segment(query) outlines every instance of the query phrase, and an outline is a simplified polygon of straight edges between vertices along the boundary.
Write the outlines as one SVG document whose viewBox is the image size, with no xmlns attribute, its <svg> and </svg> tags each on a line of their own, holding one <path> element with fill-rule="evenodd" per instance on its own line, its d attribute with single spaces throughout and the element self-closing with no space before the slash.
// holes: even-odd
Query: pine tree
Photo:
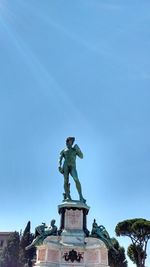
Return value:
<svg viewBox="0 0 150 267">
<path fill-rule="evenodd" d="M 118 223 L 115 229 L 117 236 L 128 236 L 130 239 L 132 243 L 129 247 L 128 250 L 128 254 L 131 260 L 132 260 L 134 264 L 135 262 L 137 267 L 145 267 L 145 262 L 147 254 L 147 248 L 148 242 L 150 239 L 150 221 L 147 220 L 142 218 L 136 218 L 132 219 L 129 219 Z"/>
<path fill-rule="evenodd" d="M 34 258 L 36 250 L 34 249 L 36 248 L 32 248 L 29 250 L 24 249 L 30 244 L 31 244 L 33 239 L 33 235 L 30 230 L 31 228 L 31 224 L 29 220 L 28 222 L 21 238 L 20 245 L 20 251 L 19 255 L 20 267 L 24 266 L 25 263 L 29 263 Z"/>
<path fill-rule="evenodd" d="M 141 266 L 140 265 L 139 258 L 139 254 L 143 259 L 144 255 L 144 251 L 143 250 L 140 246 L 136 245 L 138 246 L 131 244 L 130 244 L 127 251 L 127 254 L 131 261 L 136 264 L 137 267 Z"/>
</svg>

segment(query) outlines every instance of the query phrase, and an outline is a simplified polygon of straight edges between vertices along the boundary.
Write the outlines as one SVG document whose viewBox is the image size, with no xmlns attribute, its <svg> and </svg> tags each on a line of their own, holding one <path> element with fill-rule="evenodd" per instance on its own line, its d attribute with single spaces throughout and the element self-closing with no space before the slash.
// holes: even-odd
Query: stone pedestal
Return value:
<svg viewBox="0 0 150 267">
<path fill-rule="evenodd" d="M 96 238 L 87 237 L 88 233 L 86 222 L 87 216 L 89 209 L 87 205 L 78 201 L 71 201 L 69 202 L 64 202 L 58 206 L 58 211 L 61 218 L 60 223 L 60 227 L 59 236 L 50 236 L 45 239 L 42 245 L 37 248 L 37 258 L 35 266 L 40 267 L 108 267 L 108 253 L 107 249 L 102 241 Z"/>
<path fill-rule="evenodd" d="M 62 238 L 62 242 L 65 243 L 70 244 L 68 243 L 80 244 L 84 244 L 84 239 L 87 233 L 87 222 L 86 218 L 89 210 L 89 207 L 85 204 L 78 201 L 71 201 L 69 202 L 64 202 L 60 205 L 58 207 L 58 211 L 61 217 L 61 221 L 60 228 Z"/>
</svg>

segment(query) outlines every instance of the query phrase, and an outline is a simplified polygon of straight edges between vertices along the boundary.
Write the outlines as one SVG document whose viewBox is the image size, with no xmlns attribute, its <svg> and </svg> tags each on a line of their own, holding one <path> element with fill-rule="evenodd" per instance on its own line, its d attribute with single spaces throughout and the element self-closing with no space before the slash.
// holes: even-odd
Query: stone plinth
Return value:
<svg viewBox="0 0 150 267">
<path fill-rule="evenodd" d="M 76 243 L 84 243 L 84 238 L 88 231 L 87 230 L 87 216 L 89 209 L 89 207 L 85 204 L 79 201 L 67 201 L 69 202 L 64 202 L 60 205 L 58 207 L 58 211 L 61 217 L 60 230 L 62 234 L 61 234 L 63 238 L 63 242 Z M 68 237 L 70 236 L 71 238 Z"/>
<path fill-rule="evenodd" d="M 108 261 L 107 250 L 103 242 L 96 238 L 90 238 L 92 237 L 85 238 L 85 244 L 83 245 L 79 244 L 74 245 L 68 244 L 63 244 L 62 241 L 61 237 L 57 237 L 51 236 L 45 239 L 43 245 L 38 247 L 37 252 L 37 261 L 35 265 L 38 267 L 77 267 L 108 267 Z"/>
<path fill-rule="evenodd" d="M 108 253 L 107 249 L 102 241 L 96 238 L 88 237 L 87 223 L 87 216 L 89 209 L 87 205 L 78 201 L 70 201 L 68 202 L 64 202 L 58 206 L 58 211 L 61 217 L 60 224 L 59 236 L 50 236 L 45 239 L 42 245 L 37 247 L 37 258 L 35 266 L 40 267 L 108 267 Z"/>
</svg>

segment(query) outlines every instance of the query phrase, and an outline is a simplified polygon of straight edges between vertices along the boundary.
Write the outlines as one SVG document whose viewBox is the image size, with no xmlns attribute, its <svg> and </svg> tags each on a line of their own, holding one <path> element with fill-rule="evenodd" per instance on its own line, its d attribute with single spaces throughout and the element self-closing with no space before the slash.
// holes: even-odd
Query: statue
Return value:
<svg viewBox="0 0 150 267">
<path fill-rule="evenodd" d="M 71 200 L 70 190 L 69 175 L 70 174 L 73 178 L 75 182 L 76 186 L 79 196 L 80 201 L 84 203 L 87 201 L 83 198 L 82 191 L 80 181 L 79 181 L 77 172 L 76 167 L 76 156 L 80 157 L 81 159 L 83 158 L 83 154 L 80 149 L 78 145 L 76 144 L 73 146 L 75 139 L 74 137 L 68 137 L 66 140 L 66 147 L 65 149 L 61 151 L 59 161 L 59 168 L 58 168 L 61 174 L 63 174 L 64 178 L 64 192 L 65 190 L 64 199 L 67 200 Z M 62 162 L 64 159 L 63 166 L 62 168 Z"/>
<path fill-rule="evenodd" d="M 47 224 L 43 223 L 35 228 L 35 232 L 33 241 L 32 242 L 29 246 L 26 247 L 26 250 L 28 250 L 33 247 L 41 245 L 45 238 L 52 235 L 57 235 L 57 226 L 55 224 L 55 220 L 53 220 L 55 219 L 51 220 L 50 227 L 49 227 L 45 225 Z"/>
<path fill-rule="evenodd" d="M 113 245 L 112 241 L 107 231 L 106 232 L 106 228 L 102 225 L 99 225 L 99 227 L 95 219 L 94 220 L 92 226 L 91 236 L 96 237 L 97 237 L 103 241 L 108 249 L 112 248 L 113 249 L 116 251 L 116 250 Z"/>
</svg>

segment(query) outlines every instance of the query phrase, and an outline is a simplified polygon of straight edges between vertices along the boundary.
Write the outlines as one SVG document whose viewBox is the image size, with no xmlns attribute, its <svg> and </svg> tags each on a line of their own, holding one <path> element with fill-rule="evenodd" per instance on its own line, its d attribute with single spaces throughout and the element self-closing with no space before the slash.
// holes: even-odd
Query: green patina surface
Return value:
<svg viewBox="0 0 150 267">
<path fill-rule="evenodd" d="M 77 144 L 76 144 L 73 146 L 75 139 L 74 137 L 68 137 L 66 140 L 66 148 L 61 151 L 60 154 L 59 162 L 59 166 L 58 168 L 61 174 L 63 174 L 64 178 L 64 199 L 67 200 L 71 200 L 70 190 L 69 175 L 71 175 L 74 181 L 79 195 L 79 199 L 80 201 L 85 203 L 87 201 L 83 198 L 81 185 L 79 180 L 78 175 L 76 168 L 76 158 L 77 156 L 81 158 L 81 159 L 83 158 L 83 154 L 81 150 Z"/>
</svg>

